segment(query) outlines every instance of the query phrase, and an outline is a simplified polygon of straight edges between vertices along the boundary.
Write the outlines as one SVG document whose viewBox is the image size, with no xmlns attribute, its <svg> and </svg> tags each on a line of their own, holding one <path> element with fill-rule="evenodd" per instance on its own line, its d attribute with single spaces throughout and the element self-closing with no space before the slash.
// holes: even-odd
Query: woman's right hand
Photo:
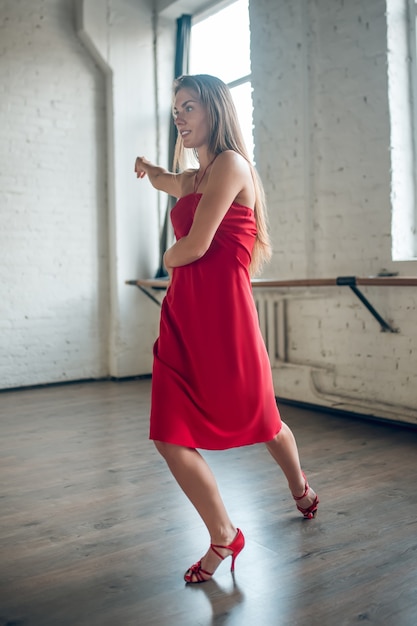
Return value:
<svg viewBox="0 0 417 626">
<path fill-rule="evenodd" d="M 135 161 L 134 170 L 138 179 L 141 179 L 147 176 L 152 186 L 156 189 L 164 192 L 175 197 L 180 197 L 181 193 L 181 174 L 174 174 L 163 168 L 150 162 L 150 161 L 143 156 L 138 156 Z"/>
<path fill-rule="evenodd" d="M 143 157 L 137 157 L 135 163 L 134 171 L 136 172 L 137 178 L 144 178 L 147 174 L 147 168 L 146 166 L 150 164 L 150 162 L 142 156 Z"/>
</svg>

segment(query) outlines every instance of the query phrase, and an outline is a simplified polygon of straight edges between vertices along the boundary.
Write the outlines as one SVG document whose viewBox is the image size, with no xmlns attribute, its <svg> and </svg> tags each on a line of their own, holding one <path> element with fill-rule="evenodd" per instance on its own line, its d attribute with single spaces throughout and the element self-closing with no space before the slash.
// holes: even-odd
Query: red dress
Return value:
<svg viewBox="0 0 417 626">
<path fill-rule="evenodd" d="M 256 233 L 256 224 L 253 211 L 234 202 L 224 217 L 206 254 L 197 261 L 174 269 L 171 284 L 162 303 L 159 336 L 154 345 L 150 431 L 150 439 L 201 449 L 225 449 L 271 440 L 281 429 L 281 421 L 275 398 L 269 359 L 260 329 L 248 270 Z M 176 238 L 181 238 L 189 232 L 201 193 L 192 193 L 179 199 L 170 214 Z"/>
</svg>

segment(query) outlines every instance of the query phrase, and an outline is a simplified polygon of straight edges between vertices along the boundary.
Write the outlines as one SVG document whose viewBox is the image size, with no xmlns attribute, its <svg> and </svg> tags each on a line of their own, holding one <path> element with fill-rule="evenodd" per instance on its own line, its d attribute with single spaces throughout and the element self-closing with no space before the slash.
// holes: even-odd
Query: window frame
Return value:
<svg viewBox="0 0 417 626">
<path fill-rule="evenodd" d="M 206 6 L 203 10 L 197 11 L 192 14 L 191 25 L 191 41 L 192 39 L 192 31 L 193 27 L 217 13 L 241 0 L 219 0 L 216 2 L 211 3 L 209 7 Z M 252 72 L 249 73 L 226 83 L 231 91 L 235 88 L 245 84 L 249 84 L 249 87 L 252 88 Z M 246 141 L 249 155 L 254 163 L 254 156 L 255 148 L 253 128 L 253 101 L 252 103 L 252 138 L 250 144 Z M 191 42 L 190 51 L 190 66 L 191 64 L 191 58 L 192 44 Z M 249 12 L 249 0 L 247 0 L 248 10 Z"/>
</svg>

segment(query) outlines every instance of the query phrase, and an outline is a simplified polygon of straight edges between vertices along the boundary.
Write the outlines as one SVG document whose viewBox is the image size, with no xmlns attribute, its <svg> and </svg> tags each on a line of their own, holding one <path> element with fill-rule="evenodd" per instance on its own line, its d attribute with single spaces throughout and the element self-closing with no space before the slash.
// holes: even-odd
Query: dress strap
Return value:
<svg viewBox="0 0 417 626">
<path fill-rule="evenodd" d="M 202 175 L 200 179 L 198 181 L 198 174 L 199 170 L 196 171 L 194 181 L 194 187 L 193 192 L 196 193 L 208 169 L 213 163 L 214 162 L 218 155 L 216 155 L 209 163 L 204 170 Z"/>
</svg>

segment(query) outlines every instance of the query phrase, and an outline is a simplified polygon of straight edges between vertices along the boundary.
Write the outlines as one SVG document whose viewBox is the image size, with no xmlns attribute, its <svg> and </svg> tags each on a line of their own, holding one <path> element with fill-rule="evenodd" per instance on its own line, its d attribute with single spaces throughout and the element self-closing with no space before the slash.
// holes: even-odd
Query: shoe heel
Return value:
<svg viewBox="0 0 417 626">
<path fill-rule="evenodd" d="M 238 533 L 235 539 L 229 547 L 229 549 L 233 550 L 232 555 L 231 569 L 229 570 L 233 573 L 235 570 L 235 562 L 237 557 L 243 549 L 245 545 L 245 541 L 243 533 L 238 528 Z"/>
</svg>

